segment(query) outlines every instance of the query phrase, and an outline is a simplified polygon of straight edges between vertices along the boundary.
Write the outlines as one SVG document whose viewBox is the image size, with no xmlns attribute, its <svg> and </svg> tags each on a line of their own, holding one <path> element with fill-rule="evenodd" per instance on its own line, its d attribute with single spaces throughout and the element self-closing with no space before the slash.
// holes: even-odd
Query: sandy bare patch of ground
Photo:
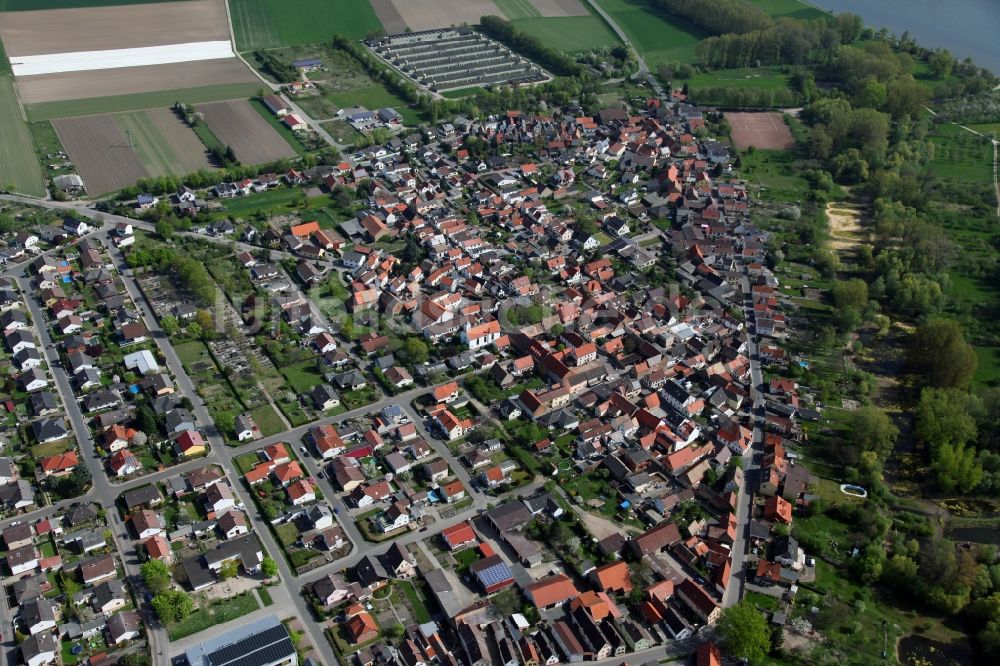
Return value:
<svg viewBox="0 0 1000 666">
<path fill-rule="evenodd" d="M 774 112 L 728 112 L 724 114 L 732 129 L 731 133 L 734 144 L 741 149 L 752 147 L 765 149 L 787 149 L 794 146 L 794 140 L 788 127 L 784 122 L 781 114 Z"/>
<path fill-rule="evenodd" d="M 584 523 L 589 531 L 599 540 L 603 539 L 616 533 L 623 533 L 627 535 L 630 533 L 628 526 L 618 524 L 602 516 L 597 515 L 585 510 L 580 510 L 576 512 Z"/>
<path fill-rule="evenodd" d="M 186 173 L 212 168 L 205 147 L 190 128 L 169 108 L 158 108 L 146 111 L 147 116 L 169 145 L 177 159 L 183 166 Z"/>
<path fill-rule="evenodd" d="M 67 72 L 17 78 L 17 84 L 23 104 L 103 97 L 166 90 L 183 89 L 233 83 L 246 83 L 257 81 L 248 68 L 237 58 L 224 59 L 78 72 Z"/>
<path fill-rule="evenodd" d="M 393 6 L 402 19 L 404 24 L 414 31 L 419 31 L 468 24 L 477 24 L 482 16 L 489 15 L 504 16 L 501 11 L 492 0 L 392 0 Z M 387 32 L 393 33 L 386 25 Z"/>
<path fill-rule="evenodd" d="M 139 179 L 149 175 L 133 149 L 129 145 L 129 141 L 111 115 L 64 119 L 58 119 L 52 122 L 61 143 L 83 179 L 88 193 L 94 196 L 134 184 Z"/>
<path fill-rule="evenodd" d="M 836 252 L 852 250 L 862 241 L 865 233 L 861 223 L 861 211 L 843 202 L 829 202 L 826 208 L 826 212 L 829 223 L 830 235 L 830 247 Z"/>
<path fill-rule="evenodd" d="M 542 17 L 560 17 L 585 16 L 589 13 L 584 7 L 581 0 L 530 0 L 531 4 L 538 10 Z"/>
<path fill-rule="evenodd" d="M 245 164 L 260 164 L 280 159 L 294 157 L 296 153 L 284 138 L 245 100 L 224 101 L 196 105 L 196 109 L 204 114 L 205 121 L 222 143 L 232 147 L 238 159 Z"/>
<path fill-rule="evenodd" d="M 388 35 L 406 32 L 407 25 L 404 19 L 397 9 L 392 0 L 371 0 L 372 7 Z"/>
<path fill-rule="evenodd" d="M 230 35 L 224 0 L 189 0 L 183 3 L 175 2 L 35 11 L 7 12 L 0 23 L 0 34 L 8 55 L 13 59 L 20 55 L 32 55 L 126 48 L 229 39 Z"/>
</svg>

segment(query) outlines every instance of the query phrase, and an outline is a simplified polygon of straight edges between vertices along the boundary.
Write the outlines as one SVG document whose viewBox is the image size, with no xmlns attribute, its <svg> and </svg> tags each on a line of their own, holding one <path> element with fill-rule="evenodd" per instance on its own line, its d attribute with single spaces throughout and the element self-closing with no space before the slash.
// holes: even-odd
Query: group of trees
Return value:
<svg viewBox="0 0 1000 666">
<path fill-rule="evenodd" d="M 175 276 L 181 285 L 193 295 L 197 303 L 203 307 L 211 306 L 216 301 L 217 289 L 204 264 L 184 253 L 179 253 L 168 247 L 154 247 L 144 246 L 140 248 L 134 248 L 126 255 L 129 266 L 133 268 L 151 266 L 159 272 L 169 273 Z"/>
<path fill-rule="evenodd" d="M 287 62 L 276 57 L 267 51 L 259 50 L 253 52 L 254 59 L 259 63 L 261 71 L 271 76 L 280 83 L 288 83 L 299 80 L 298 71 Z"/>
<path fill-rule="evenodd" d="M 529 58 L 548 70 L 557 75 L 574 77 L 582 75 L 584 69 L 581 65 L 561 51 L 547 45 L 538 38 L 519 31 L 509 21 L 494 15 L 481 17 L 479 26 L 481 31 L 488 36 L 506 45 L 515 51 Z"/>
<path fill-rule="evenodd" d="M 718 35 L 729 33 L 746 33 L 764 29 L 773 25 L 773 20 L 766 12 L 745 0 L 654 0 L 653 5 L 665 12 L 696 26 L 709 34 Z"/>
</svg>

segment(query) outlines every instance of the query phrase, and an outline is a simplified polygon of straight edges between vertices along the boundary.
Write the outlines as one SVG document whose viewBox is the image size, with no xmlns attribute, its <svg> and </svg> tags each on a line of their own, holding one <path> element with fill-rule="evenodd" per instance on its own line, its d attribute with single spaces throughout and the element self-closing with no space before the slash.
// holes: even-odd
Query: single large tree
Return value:
<svg viewBox="0 0 1000 666">
<path fill-rule="evenodd" d="M 727 653 L 732 656 L 745 659 L 751 664 L 760 663 L 767 654 L 770 648 L 770 632 L 764 616 L 748 601 L 744 599 L 737 604 L 724 611 L 718 623 Z"/>
<path fill-rule="evenodd" d="M 974 349 L 966 342 L 961 324 L 953 320 L 933 319 L 918 327 L 912 339 L 908 353 L 909 364 L 913 371 L 923 376 L 930 386 L 966 389 L 970 384 L 977 366 L 977 359 Z"/>
<path fill-rule="evenodd" d="M 140 571 L 147 589 L 154 595 L 158 594 L 169 588 L 171 580 L 169 568 L 161 560 L 149 560 L 140 567 Z"/>
<path fill-rule="evenodd" d="M 856 463 L 864 452 L 874 452 L 880 462 L 885 460 L 891 452 L 900 433 L 889 417 L 883 410 L 873 406 L 863 406 L 852 413 L 850 417 L 850 427 L 846 437 L 850 448 L 844 452 L 850 458 L 852 463 Z"/>
</svg>

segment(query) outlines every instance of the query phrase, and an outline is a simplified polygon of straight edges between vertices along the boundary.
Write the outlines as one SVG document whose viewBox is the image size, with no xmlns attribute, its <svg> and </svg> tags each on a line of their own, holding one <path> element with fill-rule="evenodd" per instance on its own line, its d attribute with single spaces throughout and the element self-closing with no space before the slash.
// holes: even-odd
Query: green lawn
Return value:
<svg viewBox="0 0 1000 666">
<path fill-rule="evenodd" d="M 764 191 L 761 195 L 770 201 L 793 201 L 804 200 L 810 190 L 810 185 L 805 179 L 797 175 L 789 175 L 799 172 L 795 167 L 796 156 L 790 151 L 756 149 L 753 153 L 745 152 L 740 156 L 741 162 L 740 175 L 754 185 L 760 186 Z"/>
<path fill-rule="evenodd" d="M 29 129 L 37 155 L 37 159 L 46 175 L 50 177 L 71 172 L 63 168 L 50 169 L 48 164 L 59 164 L 60 160 L 54 155 L 63 149 L 61 142 L 50 121 L 42 121 L 29 123 Z"/>
<path fill-rule="evenodd" d="M 52 456 L 67 452 L 70 448 L 70 439 L 66 438 L 43 444 L 38 444 L 32 447 L 31 452 L 32 457 L 37 458 Z"/>
<path fill-rule="evenodd" d="M 446 91 L 440 94 L 449 99 L 459 99 L 465 97 L 482 93 L 484 89 L 475 85 L 474 87 L 464 88 Z"/>
<path fill-rule="evenodd" d="M 992 134 L 1000 136 L 1000 122 L 996 123 L 990 123 L 967 125 L 967 126 L 986 135 Z"/>
<path fill-rule="evenodd" d="M 608 24 L 591 8 L 587 0 L 583 0 L 582 4 L 589 12 L 590 16 L 552 17 L 541 17 L 530 14 L 519 16 L 508 14 L 512 24 L 520 31 L 538 38 L 547 45 L 566 52 L 576 52 L 599 47 L 614 46 L 621 43 Z M 507 13 L 509 3 L 512 12 L 524 4 L 534 9 L 528 0 L 498 0 L 498 5 Z"/>
<path fill-rule="evenodd" d="M 290 387 L 297 393 L 304 393 L 310 390 L 318 384 L 322 382 L 322 377 L 316 370 L 316 365 L 314 361 L 306 361 L 281 369 L 287 380 Z"/>
<path fill-rule="evenodd" d="M 170 107 L 176 100 L 191 104 L 252 97 L 257 94 L 260 88 L 260 83 L 232 83 L 192 88 L 73 100 L 48 102 L 26 105 L 28 116 L 33 121 L 106 113 L 114 113 L 161 107 Z"/>
<path fill-rule="evenodd" d="M 30 195 L 41 196 L 45 194 L 45 180 L 36 156 L 31 134 L 22 114 L 13 80 L 10 76 L 0 74 L 0 153 L 0 189 L 8 189 Z M 6 57 L 0 46 L 0 57 L 6 66 Z"/>
<path fill-rule="evenodd" d="M 264 587 L 257 588 L 257 593 L 261 601 L 265 607 L 269 607 L 274 603 L 268 590 Z"/>
<path fill-rule="evenodd" d="M 689 63 L 695 60 L 695 44 L 706 35 L 696 27 L 658 11 L 646 0 L 598 0 L 598 4 L 607 12 L 621 29 L 628 35 L 634 47 L 639 50 L 650 68 L 654 70 L 661 64 L 670 63 Z"/>
<path fill-rule="evenodd" d="M 295 525 L 290 523 L 285 523 L 275 527 L 274 530 L 280 541 L 283 545 L 288 546 L 295 544 L 299 537 L 299 532 Z"/>
<path fill-rule="evenodd" d="M 776 68 L 761 67 L 753 68 L 723 69 L 700 73 L 691 78 L 686 80 L 690 90 L 709 87 L 748 88 L 769 90 L 787 88 L 791 76 Z"/>
<path fill-rule="evenodd" d="M 431 618 L 430 614 L 419 591 L 416 588 L 415 582 L 399 580 L 395 582 L 396 588 L 401 588 L 407 600 L 408 604 L 414 612 L 416 622 L 421 623 L 428 622 Z"/>
<path fill-rule="evenodd" d="M 236 597 L 215 603 L 207 607 L 199 609 L 180 622 L 169 624 L 168 631 L 170 640 L 177 640 L 196 633 L 215 625 L 225 623 L 257 610 L 260 606 L 255 596 L 251 593 L 245 593 Z"/>
<path fill-rule="evenodd" d="M 279 416 L 270 404 L 266 404 L 250 412 L 263 437 L 268 437 L 284 430 L 284 425 Z"/>
<path fill-rule="evenodd" d="M 338 33 L 354 39 L 361 39 L 371 32 L 384 30 L 371 5 L 367 0 L 299 0 L 291 4 L 285 0 L 229 0 L 231 20 L 238 50 L 244 51 L 299 44 L 328 41 L 333 35 Z"/>
<path fill-rule="evenodd" d="M 260 458 L 256 452 L 251 452 L 237 456 L 234 460 L 239 471 L 244 475 L 252 469 L 260 459 Z"/>
<path fill-rule="evenodd" d="M 416 125 L 422 122 L 422 117 L 415 109 L 409 108 L 408 102 L 391 92 L 382 85 L 374 82 L 370 85 L 344 91 L 332 92 L 327 97 L 340 108 L 345 108 L 357 106 L 363 106 L 371 110 L 387 107 L 393 107 L 403 118 L 406 125 Z"/>
</svg>

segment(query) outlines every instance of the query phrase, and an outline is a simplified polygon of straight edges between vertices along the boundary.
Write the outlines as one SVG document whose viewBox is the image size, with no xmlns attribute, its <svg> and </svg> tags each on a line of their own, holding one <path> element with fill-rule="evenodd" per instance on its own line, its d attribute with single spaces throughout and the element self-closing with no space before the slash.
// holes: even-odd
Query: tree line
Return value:
<svg viewBox="0 0 1000 666">
<path fill-rule="evenodd" d="M 719 35 L 729 33 L 745 33 L 769 28 L 773 23 L 772 18 L 764 11 L 745 0 L 654 0 L 653 5 L 664 12 L 681 19 L 712 35 Z"/>
<path fill-rule="evenodd" d="M 531 59 L 554 74 L 573 77 L 582 75 L 584 71 L 582 66 L 564 53 L 545 44 L 539 38 L 527 34 L 515 28 L 509 21 L 494 15 L 481 16 L 479 27 L 484 34 L 506 45 L 516 52 Z"/>
</svg>

